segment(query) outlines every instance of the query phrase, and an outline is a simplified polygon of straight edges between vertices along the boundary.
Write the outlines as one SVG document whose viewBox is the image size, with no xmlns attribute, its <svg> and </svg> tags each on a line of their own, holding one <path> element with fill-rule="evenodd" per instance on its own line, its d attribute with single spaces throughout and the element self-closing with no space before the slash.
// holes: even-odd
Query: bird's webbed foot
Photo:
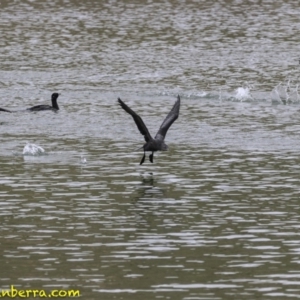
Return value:
<svg viewBox="0 0 300 300">
<path fill-rule="evenodd" d="M 153 157 L 154 153 L 152 152 L 153 153 L 149 155 L 149 159 L 152 164 L 153 162 Z"/>
<path fill-rule="evenodd" d="M 140 164 L 141 166 L 144 162 L 145 160 L 145 151 L 144 154 L 141 160 Z"/>
</svg>

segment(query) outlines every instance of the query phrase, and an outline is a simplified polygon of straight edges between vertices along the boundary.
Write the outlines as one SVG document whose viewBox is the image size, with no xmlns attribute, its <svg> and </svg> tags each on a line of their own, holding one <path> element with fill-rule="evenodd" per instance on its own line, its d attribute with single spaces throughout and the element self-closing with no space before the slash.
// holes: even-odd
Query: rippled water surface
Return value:
<svg viewBox="0 0 300 300">
<path fill-rule="evenodd" d="M 300 299 L 300 196 L 300 150 L 299 61 L 299 1 L 91 1 L 16 1 L 0 1 L 0 107 L 10 109 L 15 113 L 0 112 L 0 265 L 0 289 L 7 289 L 11 284 L 20 289 L 78 289 L 84 299 Z M 136 150 L 143 145 L 143 139 L 130 116 L 117 105 L 117 97 L 121 98 L 141 116 L 153 135 L 175 102 L 178 93 L 181 97 L 180 116 L 169 130 L 166 140 L 170 151 L 155 153 L 153 165 L 147 158 L 143 166 L 138 165 L 144 152 Z M 59 92 L 59 112 L 26 112 L 25 108 L 40 104 L 50 104 L 52 92 Z M 30 155 L 33 144 L 42 148 L 34 155 Z"/>
</svg>

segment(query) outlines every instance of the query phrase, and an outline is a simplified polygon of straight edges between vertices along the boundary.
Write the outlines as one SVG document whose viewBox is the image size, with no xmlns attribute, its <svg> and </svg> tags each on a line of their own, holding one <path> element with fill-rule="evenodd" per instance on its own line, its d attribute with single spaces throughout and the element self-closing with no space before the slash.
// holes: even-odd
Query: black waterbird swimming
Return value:
<svg viewBox="0 0 300 300">
<path fill-rule="evenodd" d="M 151 136 L 146 126 L 141 117 L 137 114 L 131 109 L 118 97 L 118 101 L 120 105 L 127 113 L 131 115 L 135 122 L 141 134 L 143 135 L 146 142 L 143 146 L 144 151 L 144 155 L 141 160 L 140 165 L 144 164 L 145 156 L 146 151 L 152 152 L 149 157 L 150 162 L 153 163 L 153 158 L 154 152 L 159 150 L 161 151 L 165 151 L 169 148 L 164 142 L 165 137 L 169 128 L 178 117 L 179 116 L 180 102 L 180 97 L 178 94 L 177 100 L 169 113 L 161 125 L 154 139 Z"/>
<path fill-rule="evenodd" d="M 11 111 L 1 108 L 0 107 L 0 111 L 7 112 L 11 113 Z"/>
<path fill-rule="evenodd" d="M 59 95 L 58 93 L 53 93 L 51 97 L 52 105 L 53 106 L 47 105 L 40 105 L 34 106 L 30 108 L 26 109 L 28 110 L 33 111 L 52 110 L 59 110 L 59 107 L 57 103 L 57 99 Z"/>
</svg>

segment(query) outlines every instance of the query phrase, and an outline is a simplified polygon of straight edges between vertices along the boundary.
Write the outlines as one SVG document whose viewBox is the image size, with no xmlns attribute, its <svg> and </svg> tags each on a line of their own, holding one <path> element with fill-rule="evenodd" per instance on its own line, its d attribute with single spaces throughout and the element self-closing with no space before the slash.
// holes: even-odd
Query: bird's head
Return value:
<svg viewBox="0 0 300 300">
<path fill-rule="evenodd" d="M 58 98 L 59 94 L 57 93 L 53 93 L 51 97 L 53 99 L 51 100 L 56 100 Z"/>
</svg>

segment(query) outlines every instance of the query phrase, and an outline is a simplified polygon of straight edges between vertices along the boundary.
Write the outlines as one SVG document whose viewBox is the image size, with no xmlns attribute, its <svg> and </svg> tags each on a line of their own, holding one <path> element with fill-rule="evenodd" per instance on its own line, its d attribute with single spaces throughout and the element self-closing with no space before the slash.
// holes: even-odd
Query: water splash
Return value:
<svg viewBox="0 0 300 300">
<path fill-rule="evenodd" d="M 239 101 L 250 101 L 254 100 L 253 96 L 251 94 L 250 89 L 251 91 L 251 86 L 245 85 L 244 87 L 240 87 L 236 89 L 235 93 L 234 98 L 235 99 Z"/>
<path fill-rule="evenodd" d="M 298 93 L 298 86 L 297 84 L 295 88 L 291 88 L 290 84 L 290 80 L 289 79 L 286 85 L 285 85 L 281 82 L 276 86 L 274 88 L 271 93 L 271 97 L 272 103 L 281 103 L 285 105 L 287 104 L 294 103 L 299 103 L 300 99 L 300 97 Z"/>
<path fill-rule="evenodd" d="M 296 103 L 300 101 L 300 97 L 298 91 L 298 85 L 296 85 L 296 87 L 292 90 L 291 91 L 289 95 L 290 100 L 292 103 Z"/>
<path fill-rule="evenodd" d="M 23 151 L 23 155 L 36 156 L 41 155 L 45 153 L 45 150 L 41 147 L 35 144 L 29 143 L 28 143 L 24 146 Z"/>
<path fill-rule="evenodd" d="M 219 100 L 221 103 L 223 99 L 222 98 L 222 91 L 223 90 L 219 89 Z"/>
<path fill-rule="evenodd" d="M 282 103 L 282 101 L 280 97 L 276 88 L 275 86 L 271 92 L 271 98 L 272 104 L 278 104 Z"/>
<path fill-rule="evenodd" d="M 277 93 L 282 103 L 285 104 L 288 102 L 289 97 L 288 93 L 289 81 L 287 85 L 282 85 L 281 81 L 275 88 L 275 90 Z"/>
<path fill-rule="evenodd" d="M 81 164 L 86 164 L 87 162 L 86 158 L 82 155 L 81 154 L 80 161 Z"/>
</svg>

